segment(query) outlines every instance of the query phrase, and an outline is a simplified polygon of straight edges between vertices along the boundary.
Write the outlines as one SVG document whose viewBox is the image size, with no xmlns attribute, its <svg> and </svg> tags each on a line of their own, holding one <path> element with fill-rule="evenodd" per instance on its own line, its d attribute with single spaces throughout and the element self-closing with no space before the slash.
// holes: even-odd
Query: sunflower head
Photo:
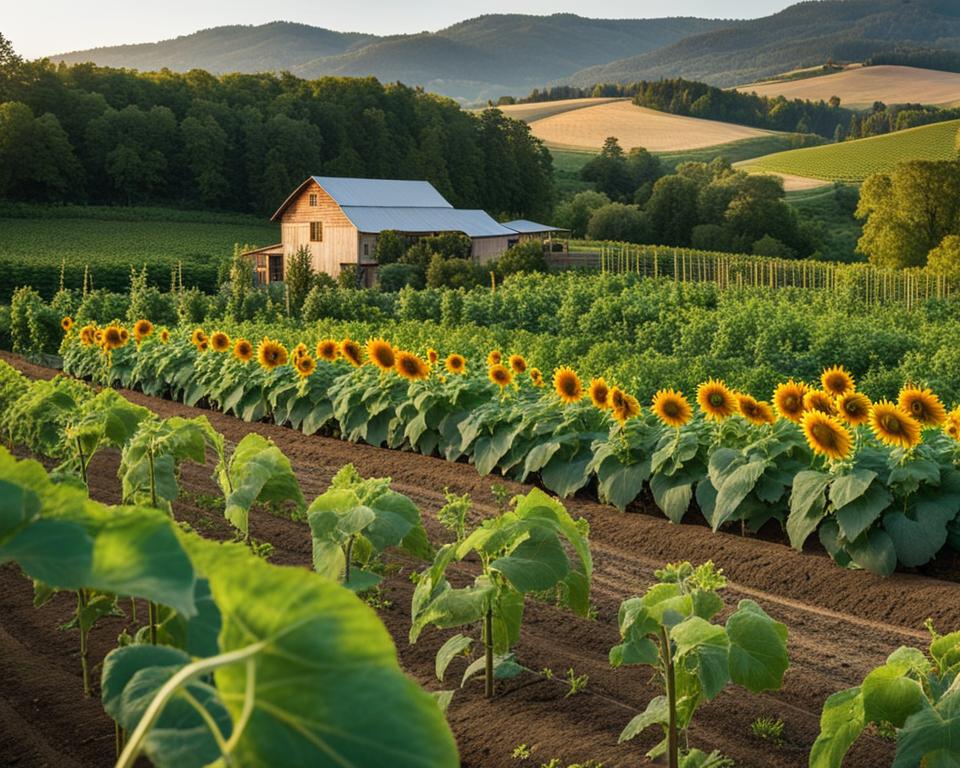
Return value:
<svg viewBox="0 0 960 768">
<path fill-rule="evenodd" d="M 125 327 L 121 326 L 120 329 L 121 346 L 126 344 L 129 340 L 130 336 L 128 329 Z"/>
<path fill-rule="evenodd" d="M 430 369 L 428 364 L 421 358 L 415 354 L 407 351 L 398 351 L 395 356 L 395 369 L 400 376 L 408 380 L 413 381 L 423 380 L 428 378 Z"/>
<path fill-rule="evenodd" d="M 146 319 L 139 319 L 134 325 L 134 337 L 136 342 L 139 343 L 148 336 L 151 335 L 154 329 L 152 322 Z"/>
<path fill-rule="evenodd" d="M 937 395 L 928 388 L 921 389 L 913 386 L 907 386 L 901 389 L 898 399 L 898 406 L 904 411 L 909 414 L 923 426 L 938 426 L 943 424 L 948 416 L 945 408 Z"/>
<path fill-rule="evenodd" d="M 206 335 L 202 328 L 196 327 L 191 335 L 191 343 L 196 346 L 199 346 L 201 342 L 207 341 Z"/>
<path fill-rule="evenodd" d="M 170 336 L 170 331 L 166 328 L 162 328 L 159 334 L 159 339 L 161 343 L 165 344 L 169 342 Z"/>
<path fill-rule="evenodd" d="M 570 404 L 578 402 L 583 396 L 583 386 L 576 372 L 569 368 L 564 366 L 555 370 L 553 378 L 553 383 L 554 389 L 562 402 L 566 404 Z"/>
<path fill-rule="evenodd" d="M 74 320 L 70 316 L 66 316 L 62 318 L 60 325 L 63 331 L 68 332 L 73 328 L 74 324 Z"/>
<path fill-rule="evenodd" d="M 117 349 L 123 345 L 123 340 L 121 330 L 117 325 L 108 325 L 103 331 L 101 336 L 103 348 L 107 350 Z"/>
<path fill-rule="evenodd" d="M 299 356 L 295 362 L 295 367 L 299 377 L 302 378 L 306 378 L 313 374 L 316 368 L 316 363 L 313 357 L 312 357 L 307 353 Z"/>
<path fill-rule="evenodd" d="M 308 354 L 308 349 L 306 345 L 302 342 L 300 342 L 291 350 L 290 355 L 290 360 L 295 364 L 298 359 L 303 356 Z"/>
<path fill-rule="evenodd" d="M 80 340 L 83 346 L 89 347 L 96 343 L 96 338 L 97 330 L 95 326 L 91 324 L 89 324 L 82 327 L 80 331 Z"/>
<path fill-rule="evenodd" d="M 436 350 L 432 348 L 427 348 L 427 359 L 430 365 L 432 366 L 436 365 L 439 359 L 439 354 Z"/>
<path fill-rule="evenodd" d="M 104 333 L 103 329 L 96 328 L 94 332 L 94 343 L 98 346 L 103 345 L 103 341 Z"/>
<path fill-rule="evenodd" d="M 202 340 L 197 346 L 198 351 L 202 352 L 206 352 L 209 348 L 209 344 L 208 340 Z"/>
<path fill-rule="evenodd" d="M 672 427 L 679 428 L 688 423 L 692 417 L 692 409 L 686 397 L 679 391 L 670 389 L 658 391 L 654 396 L 652 402 L 652 409 L 655 415 L 665 424 Z"/>
<path fill-rule="evenodd" d="M 340 346 L 338 342 L 332 339 L 323 339 L 316 345 L 316 354 L 318 358 L 330 362 L 336 361 L 340 354 Z"/>
<path fill-rule="evenodd" d="M 445 361 L 445 369 L 452 374 L 463 374 L 466 370 L 466 360 L 462 355 L 455 353 L 448 355 Z"/>
<path fill-rule="evenodd" d="M 596 408 L 603 410 L 607 409 L 611 407 L 610 397 L 611 391 L 603 377 L 599 377 L 592 379 L 588 387 L 588 391 L 591 401 Z"/>
<path fill-rule="evenodd" d="M 225 333 L 221 331 L 215 331 L 210 338 L 210 343 L 213 350 L 219 352 L 227 352 L 231 346 L 231 342 L 229 336 Z"/>
<path fill-rule="evenodd" d="M 527 363 L 524 357 L 518 354 L 511 354 L 508 360 L 511 370 L 516 374 L 523 374 L 527 369 Z"/>
<path fill-rule="evenodd" d="M 858 426 L 868 422 L 871 405 L 871 401 L 866 395 L 854 391 L 850 391 L 836 399 L 836 410 L 840 418 L 848 424 L 852 426 Z"/>
<path fill-rule="evenodd" d="M 491 382 L 497 385 L 502 389 L 512 383 L 512 375 L 509 369 L 502 364 L 498 363 L 490 366 L 488 372 L 488 377 Z"/>
<path fill-rule="evenodd" d="M 739 394 L 736 398 L 739 413 L 748 421 L 755 425 L 760 425 L 773 424 L 776 420 L 773 410 L 768 402 L 758 401 L 750 395 L 743 394 Z"/>
<path fill-rule="evenodd" d="M 722 421 L 737 412 L 737 401 L 731 391 L 723 381 L 711 379 L 699 386 L 697 394 L 697 402 L 708 420 Z"/>
<path fill-rule="evenodd" d="M 951 412 L 948 416 L 944 426 L 944 430 L 947 435 L 957 441 L 960 441 L 960 407 Z"/>
<path fill-rule="evenodd" d="M 367 340 L 366 349 L 368 359 L 378 368 L 382 371 L 388 371 L 394 368 L 396 361 L 396 355 L 393 346 L 381 338 L 376 338 Z"/>
<path fill-rule="evenodd" d="M 610 389 L 608 397 L 609 407 L 615 419 L 622 425 L 631 418 L 638 416 L 641 412 L 641 408 L 637 399 L 633 396 L 623 391 L 618 387 L 615 386 Z"/>
<path fill-rule="evenodd" d="M 362 365 L 362 351 L 360 345 L 355 341 L 346 336 L 340 343 L 340 352 L 344 358 L 354 367 L 358 367 Z"/>
<path fill-rule="evenodd" d="M 487 360 L 487 365 L 490 366 L 498 365 L 502 363 L 502 353 L 498 350 L 494 349 L 488 353 Z"/>
<path fill-rule="evenodd" d="M 252 359 L 254 350 L 252 345 L 246 338 L 241 338 L 236 341 L 233 348 L 233 354 L 235 358 L 243 363 L 247 363 Z"/>
<path fill-rule="evenodd" d="M 816 454 L 822 455 L 832 460 L 842 460 L 849 457 L 852 449 L 852 437 L 849 431 L 834 417 L 817 410 L 810 410 L 805 413 L 801 421 L 805 436 L 810 447 Z"/>
<path fill-rule="evenodd" d="M 529 374 L 531 381 L 534 387 L 541 388 L 545 386 L 545 383 L 542 376 L 542 372 L 537 368 L 530 368 Z"/>
<path fill-rule="evenodd" d="M 810 390 L 804 395 L 803 403 L 805 411 L 818 411 L 832 416 L 836 416 L 836 411 L 835 402 L 832 396 L 821 390 Z"/>
<path fill-rule="evenodd" d="M 288 359 L 288 353 L 285 347 L 278 340 L 274 340 L 264 337 L 258 346 L 257 353 L 258 362 L 265 370 L 272 370 L 287 363 Z"/>
<path fill-rule="evenodd" d="M 824 391 L 829 395 L 835 398 L 855 390 L 855 383 L 851 374 L 842 366 L 837 365 L 824 370 L 821 375 L 821 383 Z"/>
<path fill-rule="evenodd" d="M 807 384 L 790 380 L 777 386 L 774 393 L 774 406 L 778 414 L 783 418 L 797 423 L 801 421 L 804 410 L 804 398 L 808 390 Z"/>
<path fill-rule="evenodd" d="M 919 444 L 921 437 L 921 424 L 909 414 L 897 405 L 885 400 L 874 404 L 870 411 L 869 424 L 876 438 L 881 442 L 889 446 L 909 449 Z"/>
</svg>

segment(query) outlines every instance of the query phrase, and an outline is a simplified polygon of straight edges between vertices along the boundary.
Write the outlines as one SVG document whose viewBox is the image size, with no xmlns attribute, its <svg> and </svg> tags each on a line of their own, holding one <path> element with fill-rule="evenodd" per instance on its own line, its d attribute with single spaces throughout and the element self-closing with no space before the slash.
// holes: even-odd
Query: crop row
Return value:
<svg viewBox="0 0 960 768">
<path fill-rule="evenodd" d="M 486 361 L 468 360 L 455 352 L 443 358 L 431 349 L 422 357 L 377 338 L 362 346 L 350 340 L 314 339 L 289 351 L 277 340 L 265 338 L 258 345 L 220 332 L 156 330 L 145 320 L 131 334 L 119 327 L 71 329 L 63 343 L 64 369 L 73 375 L 141 389 L 148 394 L 214 407 L 248 421 L 271 419 L 309 434 L 320 433 L 456 460 L 467 457 L 482 475 L 496 471 L 521 481 L 536 477 L 561 498 L 593 485 L 600 498 L 624 510 L 648 487 L 658 508 L 676 524 L 689 514 L 701 514 L 714 530 L 735 522 L 754 531 L 771 521 L 782 527 L 794 547 L 800 550 L 815 531 L 836 562 L 888 575 L 899 564 L 912 568 L 929 562 L 946 545 L 960 550 L 960 442 L 960 409 L 949 414 L 931 390 L 904 386 L 898 402 L 873 401 L 855 390 L 853 378 L 841 368 L 826 370 L 815 388 L 792 380 L 777 386 L 771 404 L 711 380 L 698 387 L 696 408 L 679 391 L 660 389 L 647 409 L 627 392 L 598 378 L 585 385 L 571 368 L 561 367 L 546 377 L 519 356 L 492 351 Z"/>
</svg>

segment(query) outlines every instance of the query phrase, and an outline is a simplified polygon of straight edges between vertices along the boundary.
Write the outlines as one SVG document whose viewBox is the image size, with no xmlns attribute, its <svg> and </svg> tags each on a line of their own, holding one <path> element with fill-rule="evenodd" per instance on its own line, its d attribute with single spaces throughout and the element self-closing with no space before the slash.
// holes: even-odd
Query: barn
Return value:
<svg viewBox="0 0 960 768">
<path fill-rule="evenodd" d="M 500 224 L 482 210 L 454 208 L 429 182 L 420 180 L 390 180 L 311 176 L 291 193 L 270 220 L 280 224 L 282 242 L 246 253 L 254 262 L 257 281 L 262 284 L 284 279 L 287 261 L 303 246 L 310 250 L 313 268 L 336 277 L 345 266 L 356 265 L 363 285 L 372 285 L 376 275 L 376 244 L 380 232 L 391 231 L 413 238 L 450 232 L 462 233 L 471 239 L 471 256 L 481 264 L 496 258 L 515 243 L 533 238 L 548 242 L 563 230 L 525 220 Z"/>
</svg>

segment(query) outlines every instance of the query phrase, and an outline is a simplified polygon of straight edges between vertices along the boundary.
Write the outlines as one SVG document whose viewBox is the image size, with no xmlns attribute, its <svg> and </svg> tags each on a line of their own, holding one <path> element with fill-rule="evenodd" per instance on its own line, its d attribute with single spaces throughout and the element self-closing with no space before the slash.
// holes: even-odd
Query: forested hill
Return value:
<svg viewBox="0 0 960 768">
<path fill-rule="evenodd" d="M 719 28 L 729 22 L 691 18 L 624 20 L 589 19 L 570 14 L 541 15 L 483 15 L 436 32 L 386 37 L 340 33 L 285 21 L 256 26 L 223 26 L 156 43 L 107 47 L 50 56 L 52 61 L 85 62 L 150 71 L 166 67 L 178 72 L 198 68 L 217 73 L 288 70 L 307 79 L 325 75 L 364 76 L 373 75 L 385 82 L 399 81 L 472 102 L 509 93 L 524 93 L 541 84 L 569 76 L 579 69 L 646 52 L 693 34 Z"/>
<path fill-rule="evenodd" d="M 571 84 L 585 86 L 594 84 L 679 77 L 704 81 L 714 85 L 729 86 L 750 82 L 797 67 L 820 63 L 832 58 L 838 61 L 861 61 L 881 52 L 907 48 L 960 49 L 960 2 L 956 0 L 819 0 L 799 3 L 769 17 L 732 23 L 721 29 L 694 35 L 652 51 L 605 65 L 588 68 L 567 79 Z"/>
<path fill-rule="evenodd" d="M 311 81 L 269 74 L 215 76 L 204 72 L 143 74 L 88 65 L 56 67 L 49 62 L 20 62 L 0 34 L 0 201 L 84 202 L 114 204 L 168 204 L 269 214 L 310 174 L 430 180 L 455 206 L 485 209 L 496 216 L 535 218 L 546 215 L 552 205 L 552 167 L 550 154 L 522 122 L 508 119 L 494 109 L 477 115 L 463 110 L 454 101 L 400 85 L 383 85 L 373 79 L 325 78 Z"/>
</svg>

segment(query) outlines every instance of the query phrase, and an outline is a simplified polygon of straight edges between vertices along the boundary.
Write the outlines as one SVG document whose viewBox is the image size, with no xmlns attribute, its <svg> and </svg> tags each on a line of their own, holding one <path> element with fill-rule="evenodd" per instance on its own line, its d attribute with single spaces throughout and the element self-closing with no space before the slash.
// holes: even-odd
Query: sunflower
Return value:
<svg viewBox="0 0 960 768">
<path fill-rule="evenodd" d="M 938 396 L 928 388 L 921 389 L 916 387 L 907 386 L 900 390 L 898 401 L 898 406 L 924 426 L 938 426 L 944 423 L 947 417 L 947 413 Z"/>
<path fill-rule="evenodd" d="M 91 324 L 89 324 L 82 327 L 79 334 L 82 345 L 87 347 L 91 346 L 95 343 L 96 339 L 97 330 L 95 326 Z"/>
<path fill-rule="evenodd" d="M 502 363 L 502 353 L 498 350 L 492 350 L 487 357 L 487 365 L 490 366 L 498 365 Z"/>
<path fill-rule="evenodd" d="M 253 348 L 251 343 L 245 338 L 241 338 L 236 341 L 233 347 L 233 354 L 236 359 L 243 363 L 249 362 L 253 356 Z"/>
<path fill-rule="evenodd" d="M 167 328 L 163 328 L 159 334 L 159 338 L 160 342 L 164 344 L 168 343 L 170 337 L 170 333 Z"/>
<path fill-rule="evenodd" d="M 498 385 L 502 390 L 512 382 L 512 375 L 508 368 L 500 364 L 495 364 L 489 367 L 488 373 L 488 377 L 491 382 Z"/>
<path fill-rule="evenodd" d="M 333 362 L 340 356 L 340 346 L 338 342 L 332 339 L 324 339 L 319 341 L 316 347 L 316 354 L 317 358 L 322 359 L 328 362 Z"/>
<path fill-rule="evenodd" d="M 844 366 L 834 366 L 823 371 L 821 375 L 821 383 L 824 391 L 828 394 L 834 397 L 839 397 L 855 390 L 855 383 L 851 374 L 845 370 Z"/>
<path fill-rule="evenodd" d="M 803 403 L 805 411 L 818 411 L 834 417 L 837 413 L 834 400 L 828 393 L 821 390 L 810 390 L 805 395 L 803 399 Z"/>
<path fill-rule="evenodd" d="M 612 407 L 610 398 L 611 390 L 602 377 L 592 379 L 588 387 L 588 391 L 591 401 L 595 407 L 601 410 L 605 410 Z"/>
<path fill-rule="evenodd" d="M 836 399 L 836 409 L 840 418 L 848 424 L 852 426 L 858 426 L 868 422 L 870 409 L 872 405 L 870 399 L 866 395 L 854 391 L 850 391 Z"/>
<path fill-rule="evenodd" d="M 461 374 L 465 373 L 466 367 L 466 360 L 462 355 L 454 353 L 448 356 L 445 361 L 445 369 L 452 374 Z"/>
<path fill-rule="evenodd" d="M 358 367 L 362 365 L 362 351 L 359 344 L 346 336 L 340 343 L 339 347 L 341 355 L 353 366 Z"/>
<path fill-rule="evenodd" d="M 210 343 L 214 351 L 221 352 L 227 352 L 231 346 L 231 342 L 229 336 L 225 333 L 221 331 L 215 331 L 210 338 Z"/>
<path fill-rule="evenodd" d="M 523 374 L 527 369 L 527 363 L 524 357 L 518 354 L 511 354 L 508 360 L 511 370 L 516 374 Z"/>
<path fill-rule="evenodd" d="M 197 346 L 198 351 L 202 352 L 206 352 L 209 347 L 209 343 L 206 339 L 199 344 Z"/>
<path fill-rule="evenodd" d="M 396 356 L 394 348 L 382 338 L 376 338 L 367 340 L 366 348 L 367 354 L 370 361 L 382 371 L 389 371 L 394 368 L 396 361 Z"/>
<path fill-rule="evenodd" d="M 805 413 L 802 420 L 803 430 L 810 448 L 817 454 L 822 455 L 833 460 L 842 460 L 849 457 L 852 447 L 852 437 L 847 428 L 842 425 L 838 419 L 820 411 L 812 410 Z"/>
<path fill-rule="evenodd" d="M 270 340 L 265 336 L 258 346 L 257 355 L 259 364 L 266 370 L 272 370 L 287 363 L 288 359 L 288 353 L 285 347 L 277 340 Z"/>
<path fill-rule="evenodd" d="M 299 342 L 290 352 L 290 360 L 295 365 L 297 360 L 303 356 L 308 354 L 308 348 L 303 342 Z"/>
<path fill-rule="evenodd" d="M 542 375 L 541 371 L 537 368 L 530 368 L 529 374 L 531 381 L 534 387 L 541 388 L 545 386 Z"/>
<path fill-rule="evenodd" d="M 758 401 L 750 395 L 740 394 L 736 396 L 739 413 L 749 422 L 755 425 L 760 425 L 773 424 L 776 420 L 774 412 L 769 403 L 762 401 Z"/>
<path fill-rule="evenodd" d="M 553 387 L 563 403 L 570 404 L 577 402 L 582 398 L 584 393 L 582 384 L 578 376 L 573 370 L 568 367 L 562 367 L 555 370 L 553 377 Z"/>
<path fill-rule="evenodd" d="M 921 426 L 919 422 L 892 402 L 884 400 L 874 404 L 870 412 L 869 423 L 874 434 L 879 441 L 887 445 L 907 449 L 911 448 L 919 444 L 921 435 Z"/>
<path fill-rule="evenodd" d="M 303 354 L 295 361 L 295 367 L 300 378 L 306 378 L 313 374 L 316 368 L 316 363 L 313 357 L 308 354 Z"/>
<path fill-rule="evenodd" d="M 697 402 L 709 420 L 722 421 L 737 412 L 737 401 L 733 394 L 722 380 L 710 379 L 698 387 L 697 396 Z"/>
<path fill-rule="evenodd" d="M 801 421 L 804 410 L 804 397 L 808 390 L 807 384 L 790 380 L 777 386 L 774 393 L 774 406 L 778 414 L 783 418 L 797 423 Z"/>
<path fill-rule="evenodd" d="M 68 332 L 73 328 L 74 324 L 74 320 L 69 316 L 62 317 L 61 324 L 60 324 L 63 331 Z"/>
<path fill-rule="evenodd" d="M 199 346 L 203 342 L 207 340 L 206 334 L 204 333 L 203 329 L 198 327 L 199 328 L 195 328 L 191 335 L 191 343 L 195 346 Z"/>
<path fill-rule="evenodd" d="M 144 339 L 152 334 L 154 329 L 152 322 L 146 319 L 139 319 L 134 325 L 134 336 L 136 343 L 140 343 Z"/>
<path fill-rule="evenodd" d="M 123 345 L 121 329 L 116 325 L 111 325 L 104 329 L 101 336 L 102 340 L 102 345 L 105 350 L 117 349 Z"/>
<path fill-rule="evenodd" d="M 426 379 L 429 375 L 430 368 L 426 361 L 411 352 L 405 351 L 398 351 L 395 356 L 395 368 L 398 374 L 407 380 L 414 381 L 422 380 Z"/>
<path fill-rule="evenodd" d="M 436 350 L 432 348 L 428 348 L 426 353 L 427 355 L 427 359 L 431 366 L 437 365 L 439 358 L 439 354 Z"/>
<path fill-rule="evenodd" d="M 640 404 L 635 397 L 624 392 L 618 387 L 615 386 L 609 390 L 607 401 L 614 417 L 621 425 L 631 418 L 640 414 L 641 410 Z"/>
<path fill-rule="evenodd" d="M 102 329 L 95 329 L 94 334 L 94 341 L 97 346 L 101 346 L 103 343 L 103 339 L 104 333 Z"/>
<path fill-rule="evenodd" d="M 129 340 L 130 336 L 129 332 L 126 328 L 121 326 L 120 329 L 121 346 L 126 344 Z"/>
<path fill-rule="evenodd" d="M 652 399 L 652 409 L 657 417 L 668 426 L 679 428 L 688 423 L 692 417 L 692 409 L 687 399 L 681 392 L 670 389 L 658 391 Z"/>
<path fill-rule="evenodd" d="M 948 415 L 944 430 L 947 435 L 955 440 L 960 441 L 960 408 L 957 408 Z"/>
</svg>

